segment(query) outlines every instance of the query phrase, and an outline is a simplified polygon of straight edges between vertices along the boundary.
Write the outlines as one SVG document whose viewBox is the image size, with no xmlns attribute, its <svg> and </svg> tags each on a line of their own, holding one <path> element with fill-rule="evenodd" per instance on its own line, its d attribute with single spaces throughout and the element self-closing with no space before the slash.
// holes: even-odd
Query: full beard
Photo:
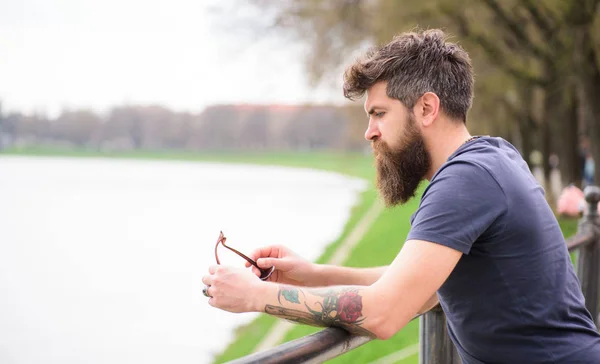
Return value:
<svg viewBox="0 0 600 364">
<path fill-rule="evenodd" d="M 405 203 L 415 196 L 417 188 L 426 175 L 431 166 L 431 158 L 426 148 L 421 134 L 416 127 L 414 120 L 411 117 L 408 121 L 405 135 L 400 142 L 400 146 L 395 150 L 391 149 L 388 144 L 381 140 L 375 140 L 372 144 L 375 155 L 377 175 L 376 178 L 376 184 L 386 206 L 390 207 Z"/>
</svg>

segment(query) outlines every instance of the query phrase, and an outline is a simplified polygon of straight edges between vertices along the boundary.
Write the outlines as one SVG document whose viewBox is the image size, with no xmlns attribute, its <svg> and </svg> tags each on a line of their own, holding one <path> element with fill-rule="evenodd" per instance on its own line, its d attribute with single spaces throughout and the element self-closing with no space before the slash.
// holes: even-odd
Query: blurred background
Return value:
<svg viewBox="0 0 600 364">
<path fill-rule="evenodd" d="M 312 332 L 309 327 L 282 328 L 269 345 L 259 343 L 277 327 L 275 319 L 257 315 L 234 315 L 211 311 L 200 295 L 200 279 L 213 258 L 213 243 L 222 229 L 233 246 L 244 251 L 269 243 L 285 243 L 316 262 L 332 262 L 339 247 L 352 243 L 349 255 L 335 258 L 339 264 L 364 266 L 389 263 L 400 248 L 416 202 L 383 212 L 372 183 L 374 175 L 369 145 L 363 137 L 367 122 L 362 103 L 344 101 L 341 89 L 343 68 L 365 49 L 391 41 L 395 34 L 418 28 L 442 28 L 470 53 L 476 73 L 475 101 L 467 122 L 472 134 L 502 136 L 517 147 L 546 191 L 549 203 L 555 208 L 566 186 L 581 188 L 598 182 L 600 175 L 593 160 L 600 160 L 600 4 L 599 0 L 418 0 L 225 0 L 164 2 L 133 0 L 4 0 L 0 2 L 0 290 L 6 293 L 0 316 L 0 361 L 4 363 L 77 362 L 94 357 L 97 362 L 155 361 L 176 356 L 179 362 L 225 361 Z M 338 359 L 342 362 L 373 362 L 417 343 L 417 326 L 411 325 L 389 341 L 371 343 Z M 566 236 L 575 231 L 577 210 L 569 218 L 556 211 Z M 416 352 L 408 350 L 405 357 L 390 362 L 417 362 Z"/>
<path fill-rule="evenodd" d="M 473 133 L 500 135 L 517 146 L 530 163 L 539 162 L 548 179 L 554 160 L 564 182 L 582 184 L 585 160 L 600 153 L 594 140 L 598 140 L 600 71 L 598 64 L 599 25 L 597 4 L 595 0 L 530 2 L 474 0 L 462 5 L 450 0 L 413 1 L 371 0 L 316 1 L 218 1 L 196 3 L 176 0 L 169 5 L 131 0 L 123 2 L 61 1 L 28 1 L 2 2 L 1 132 L 1 148 L 10 150 L 37 147 L 83 149 L 104 152 L 139 150 L 234 151 L 364 150 L 365 144 L 362 138 L 365 120 L 360 103 L 346 104 L 341 96 L 341 74 L 345 65 L 368 46 L 386 43 L 397 33 L 419 27 L 442 27 L 472 55 L 477 77 L 476 101 L 468 122 Z M 530 158 L 534 150 L 542 153 L 541 158 Z M 589 171 L 585 181 L 593 179 Z"/>
</svg>

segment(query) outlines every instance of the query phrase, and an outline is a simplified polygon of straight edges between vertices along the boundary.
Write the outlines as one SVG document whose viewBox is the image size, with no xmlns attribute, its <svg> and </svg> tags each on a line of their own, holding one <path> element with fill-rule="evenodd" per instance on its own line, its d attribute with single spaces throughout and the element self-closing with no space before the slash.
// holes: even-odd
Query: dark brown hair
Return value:
<svg viewBox="0 0 600 364">
<path fill-rule="evenodd" d="M 362 97 L 367 90 L 379 81 L 387 81 L 387 95 L 402 102 L 407 108 L 412 109 L 419 98 L 426 92 L 433 92 L 439 97 L 442 111 L 450 117 L 466 122 L 467 113 L 472 104 L 474 83 L 473 72 L 470 59 L 466 51 L 456 44 L 447 42 L 447 37 L 442 30 L 434 29 L 424 31 L 404 33 L 395 37 L 391 42 L 380 48 L 373 48 L 347 68 L 344 74 L 344 96 L 352 100 Z"/>
</svg>

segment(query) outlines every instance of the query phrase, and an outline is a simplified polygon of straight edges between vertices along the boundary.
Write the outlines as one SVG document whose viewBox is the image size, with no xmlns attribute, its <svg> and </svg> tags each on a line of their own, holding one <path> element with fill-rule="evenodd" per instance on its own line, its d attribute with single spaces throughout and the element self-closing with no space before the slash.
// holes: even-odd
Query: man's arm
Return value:
<svg viewBox="0 0 600 364">
<path fill-rule="evenodd" d="M 312 263 L 298 255 L 285 246 L 277 245 L 271 245 L 258 248 L 250 254 L 250 258 L 256 261 L 260 268 L 268 269 L 274 266 L 277 270 L 270 281 L 297 286 L 314 287 L 337 285 L 371 285 L 380 278 L 385 271 L 387 267 L 363 268 L 355 268 L 332 265 Z M 252 270 L 259 275 L 257 268 Z M 250 267 L 250 263 L 246 263 L 246 267 Z"/>
<path fill-rule="evenodd" d="M 388 266 L 375 267 L 369 268 L 360 268 L 337 266 L 333 265 L 315 264 L 311 275 L 312 279 L 308 282 L 307 286 L 323 286 L 346 285 L 351 285 L 368 286 L 378 281 L 387 269 Z"/>
<path fill-rule="evenodd" d="M 353 285 L 318 288 L 307 288 L 264 282 L 259 293 L 254 296 L 254 308 L 259 311 L 300 323 L 316 326 L 338 326 L 356 334 L 386 339 L 392 336 L 403 327 L 429 303 L 437 290 L 447 278 L 463 253 L 445 246 L 420 240 L 409 240 L 405 244 L 400 253 L 378 281 L 368 286 Z"/>
<path fill-rule="evenodd" d="M 341 286 L 317 288 L 308 288 L 293 286 L 273 284 L 268 291 L 263 310 L 265 313 L 295 322 L 308 325 L 325 327 L 334 326 L 341 327 L 352 333 L 364 336 L 378 337 L 375 329 L 377 325 L 376 321 L 377 317 L 370 317 L 365 326 L 367 315 L 363 302 L 367 288 L 363 286 Z"/>
<path fill-rule="evenodd" d="M 435 293 L 421 308 L 418 313 L 419 314 L 423 314 L 431 310 L 439 304 L 439 299 L 437 295 L 437 293 Z"/>
</svg>

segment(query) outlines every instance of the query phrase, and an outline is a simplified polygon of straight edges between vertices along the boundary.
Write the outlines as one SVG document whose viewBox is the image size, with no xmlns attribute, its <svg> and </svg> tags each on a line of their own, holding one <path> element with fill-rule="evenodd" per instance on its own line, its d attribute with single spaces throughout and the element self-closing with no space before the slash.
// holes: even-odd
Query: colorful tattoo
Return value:
<svg viewBox="0 0 600 364">
<path fill-rule="evenodd" d="M 298 293 L 299 290 L 295 288 L 290 287 L 286 288 L 280 288 L 278 295 L 278 300 L 281 305 L 281 296 L 283 296 L 288 302 L 300 304 Z"/>
<path fill-rule="evenodd" d="M 282 295 L 285 301 L 292 303 L 300 304 L 299 291 L 304 298 L 304 305 L 307 311 L 300 309 L 291 309 L 283 306 L 265 305 L 265 312 L 294 322 L 315 326 L 335 326 L 343 328 L 352 333 L 365 336 L 376 336 L 359 325 L 366 319 L 362 315 L 362 297 L 359 293 L 359 289 L 354 288 L 318 290 L 312 290 L 308 293 L 317 298 L 316 302 L 312 302 L 314 306 L 320 307 L 320 309 L 312 309 L 307 302 L 305 293 L 299 288 L 287 286 L 283 286 L 279 289 L 278 298 L 279 303 L 283 305 L 281 299 Z"/>
</svg>

